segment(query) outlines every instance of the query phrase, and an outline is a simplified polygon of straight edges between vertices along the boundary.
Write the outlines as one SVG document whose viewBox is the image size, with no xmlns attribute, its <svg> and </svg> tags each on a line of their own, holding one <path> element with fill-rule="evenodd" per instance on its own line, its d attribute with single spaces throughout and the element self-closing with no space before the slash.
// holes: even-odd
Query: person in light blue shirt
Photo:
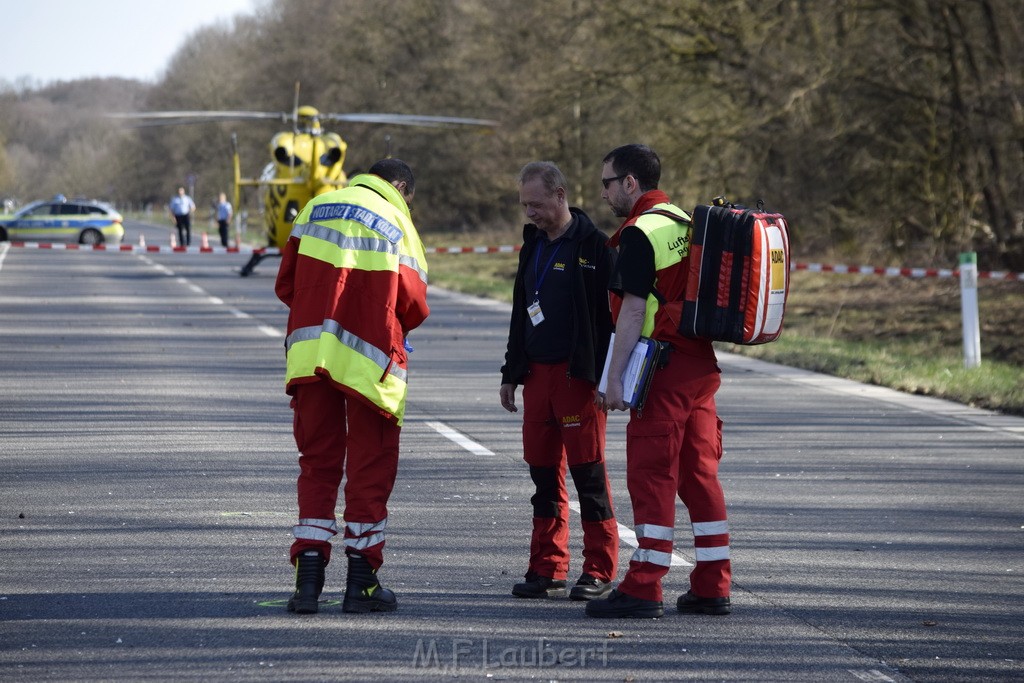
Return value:
<svg viewBox="0 0 1024 683">
<path fill-rule="evenodd" d="M 219 194 L 218 201 L 216 208 L 216 214 L 221 242 L 223 247 L 229 247 L 229 240 L 228 236 L 229 226 L 233 213 L 233 208 L 230 202 L 227 201 L 226 194 L 222 192 Z"/>
<path fill-rule="evenodd" d="M 191 217 L 196 207 L 191 197 L 185 193 L 184 187 L 179 187 L 176 196 L 172 198 L 169 205 L 169 209 L 174 218 L 178 234 L 179 244 L 182 246 L 189 246 L 191 239 Z"/>
</svg>

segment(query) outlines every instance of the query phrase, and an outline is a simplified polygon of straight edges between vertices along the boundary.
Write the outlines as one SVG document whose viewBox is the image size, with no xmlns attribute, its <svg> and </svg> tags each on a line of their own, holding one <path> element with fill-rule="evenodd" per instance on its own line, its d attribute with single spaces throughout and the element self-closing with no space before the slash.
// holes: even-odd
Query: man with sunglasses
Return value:
<svg viewBox="0 0 1024 683">
<path fill-rule="evenodd" d="M 602 161 L 603 196 L 615 215 L 625 219 L 610 242 L 620 250 L 611 283 L 615 336 L 604 403 L 608 409 L 625 410 L 621 377 L 631 350 L 641 335 L 668 345 L 667 364 L 655 371 L 642 411 L 632 410 L 627 429 L 627 485 L 633 508 L 638 547 L 631 559 L 627 574 L 607 598 L 587 603 L 588 616 L 654 618 L 663 615 L 661 580 L 671 566 L 677 494 L 687 507 L 694 536 L 696 564 L 690 575 L 690 589 L 676 601 L 679 612 L 721 615 L 730 613 L 731 567 L 729 557 L 729 537 L 724 496 L 718 478 L 718 466 L 722 453 L 721 426 L 714 399 L 720 384 L 720 372 L 711 341 L 683 337 L 678 330 L 688 269 L 690 229 L 689 215 L 670 203 L 668 195 L 658 189 L 661 169 L 659 157 L 647 146 L 632 144 L 613 149 Z"/>
<path fill-rule="evenodd" d="M 595 405 L 596 385 L 606 357 L 612 325 L 606 290 L 615 256 L 604 233 L 600 232 L 584 212 L 568 205 L 566 178 L 552 162 L 527 163 L 519 175 L 519 196 L 527 221 L 514 289 L 509 336 L 499 395 L 502 407 L 517 413 L 515 394 L 518 385 L 523 384 L 523 455 L 536 488 L 533 503 L 533 528 L 526 579 L 512 587 L 515 597 L 540 599 L 565 596 L 569 564 L 566 471 L 567 466 L 579 497 L 583 534 L 582 574 L 568 594 L 572 600 L 588 600 L 608 594 L 617 571 L 618 535 L 604 462 L 606 413 Z"/>
</svg>

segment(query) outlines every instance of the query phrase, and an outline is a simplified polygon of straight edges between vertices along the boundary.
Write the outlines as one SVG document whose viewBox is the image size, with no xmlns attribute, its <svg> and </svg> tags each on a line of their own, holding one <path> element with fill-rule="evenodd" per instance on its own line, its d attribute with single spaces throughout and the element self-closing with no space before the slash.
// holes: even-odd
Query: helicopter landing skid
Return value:
<svg viewBox="0 0 1024 683">
<path fill-rule="evenodd" d="M 270 257 L 280 257 L 281 255 L 279 251 L 272 252 L 268 253 L 266 249 L 257 249 L 259 250 L 254 250 L 250 259 L 239 271 L 240 276 L 246 277 L 252 273 L 257 265 L 264 259 Z"/>
</svg>

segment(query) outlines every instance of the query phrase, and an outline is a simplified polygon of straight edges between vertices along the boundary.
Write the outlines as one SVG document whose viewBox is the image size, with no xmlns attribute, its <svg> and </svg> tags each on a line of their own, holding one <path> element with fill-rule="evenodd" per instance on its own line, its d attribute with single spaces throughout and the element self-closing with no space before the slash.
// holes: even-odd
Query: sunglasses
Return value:
<svg viewBox="0 0 1024 683">
<path fill-rule="evenodd" d="M 620 181 L 631 175 L 629 174 L 622 175 L 608 178 L 601 178 L 604 189 L 608 189 L 611 183 L 615 181 Z"/>
</svg>

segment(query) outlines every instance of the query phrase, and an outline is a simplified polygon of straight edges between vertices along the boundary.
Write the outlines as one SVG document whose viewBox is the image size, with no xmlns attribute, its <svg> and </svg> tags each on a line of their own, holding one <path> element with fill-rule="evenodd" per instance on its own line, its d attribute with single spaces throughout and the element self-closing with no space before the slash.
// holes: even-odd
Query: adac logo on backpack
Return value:
<svg viewBox="0 0 1024 683">
<path fill-rule="evenodd" d="M 686 336 L 747 345 L 761 344 L 776 340 L 781 334 L 790 277 L 790 255 L 788 225 L 783 215 L 766 211 L 761 200 L 753 210 L 727 203 L 723 197 L 717 197 L 711 206 L 699 205 L 693 211 L 688 280 L 679 331 Z"/>
</svg>

